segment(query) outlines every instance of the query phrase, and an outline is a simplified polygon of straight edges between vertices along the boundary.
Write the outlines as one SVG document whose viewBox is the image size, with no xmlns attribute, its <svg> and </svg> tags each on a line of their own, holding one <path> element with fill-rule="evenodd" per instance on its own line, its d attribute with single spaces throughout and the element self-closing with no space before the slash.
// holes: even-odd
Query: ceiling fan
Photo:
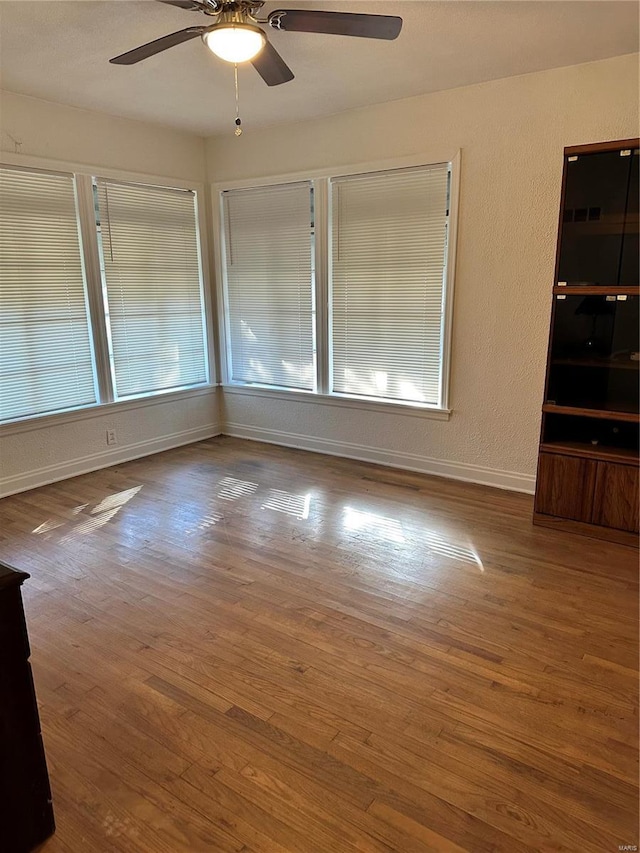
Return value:
<svg viewBox="0 0 640 853">
<path fill-rule="evenodd" d="M 272 11 L 264 21 L 254 17 L 264 4 L 264 0 L 158 0 L 164 3 L 190 11 L 200 12 L 216 18 L 216 22 L 208 26 L 192 26 L 157 39 L 111 59 L 112 64 L 131 65 L 184 42 L 199 36 L 214 54 L 231 63 L 250 61 L 268 86 L 276 86 L 294 79 L 294 74 L 267 38 L 265 32 L 258 24 L 267 24 L 274 29 L 289 32 L 321 33 L 390 40 L 397 38 L 402 27 L 402 18 L 394 16 L 288 9 Z"/>
</svg>

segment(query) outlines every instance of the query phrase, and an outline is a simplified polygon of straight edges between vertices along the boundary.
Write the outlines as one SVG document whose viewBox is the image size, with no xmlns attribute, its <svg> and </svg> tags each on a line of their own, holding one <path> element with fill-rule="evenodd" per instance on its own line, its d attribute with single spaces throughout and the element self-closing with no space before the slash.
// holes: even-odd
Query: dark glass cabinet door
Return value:
<svg viewBox="0 0 640 853">
<path fill-rule="evenodd" d="M 630 295 L 585 295 L 556 296 L 549 377 L 548 400 L 559 405 L 614 411 L 630 412 L 637 411 L 638 399 L 639 364 L 638 360 L 639 297 Z"/>
<path fill-rule="evenodd" d="M 568 157 L 565 166 L 565 193 L 561 234 L 558 280 L 569 285 L 616 286 L 619 279 L 632 162 L 636 159 L 631 155 L 622 156 L 620 151 L 614 151 Z"/>
<path fill-rule="evenodd" d="M 639 270 L 640 260 L 639 219 L 639 211 L 640 151 L 636 148 L 631 158 L 630 178 L 623 238 L 621 264 L 619 282 L 622 287 L 638 286 L 640 282 Z"/>
</svg>

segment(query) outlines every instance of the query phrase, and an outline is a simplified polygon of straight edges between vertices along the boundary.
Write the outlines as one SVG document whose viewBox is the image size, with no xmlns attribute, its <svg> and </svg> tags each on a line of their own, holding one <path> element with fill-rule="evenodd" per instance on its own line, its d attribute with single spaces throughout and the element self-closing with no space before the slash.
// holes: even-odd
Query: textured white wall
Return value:
<svg viewBox="0 0 640 853">
<path fill-rule="evenodd" d="M 452 420 L 445 422 L 348 409 L 335 410 L 325 405 L 225 393 L 227 431 L 355 455 L 367 457 L 438 471 L 436 460 L 452 464 L 447 473 L 479 480 L 492 481 L 491 472 L 516 472 L 511 485 L 532 488 L 535 468 L 551 300 L 563 150 L 568 145 L 638 136 L 638 55 L 630 56 L 553 70 L 383 104 L 322 119 L 246 133 L 238 140 L 229 135 L 208 140 L 208 176 L 213 182 L 323 169 L 389 158 L 422 155 L 427 162 L 443 151 L 462 150 L 462 164 L 451 384 Z"/>
<path fill-rule="evenodd" d="M 83 164 L 105 168 L 203 182 L 205 178 L 204 140 L 195 135 L 141 122 L 76 108 L 0 90 L 0 151 L 63 161 L 79 166 Z"/>
<path fill-rule="evenodd" d="M 12 492 L 218 433 L 220 417 L 216 387 L 189 397 L 153 399 L 146 405 L 117 404 L 97 409 L 94 414 L 81 413 L 80 419 L 54 418 L 31 422 L 28 429 L 6 425 L 0 427 L 0 494 Z M 0 163 L 4 152 L 46 159 L 67 168 L 67 163 L 80 168 L 85 164 L 125 173 L 137 173 L 201 183 L 205 181 L 205 141 L 193 135 L 3 92 L 0 101 Z M 106 448 L 106 429 L 117 430 L 118 446 Z"/>
</svg>

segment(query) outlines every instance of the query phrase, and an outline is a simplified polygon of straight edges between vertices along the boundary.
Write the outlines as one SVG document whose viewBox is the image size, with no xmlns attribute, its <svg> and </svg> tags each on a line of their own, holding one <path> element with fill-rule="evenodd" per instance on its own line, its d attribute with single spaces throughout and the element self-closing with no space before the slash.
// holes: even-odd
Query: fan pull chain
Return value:
<svg viewBox="0 0 640 853">
<path fill-rule="evenodd" d="M 236 113 L 235 126 L 236 124 L 235 133 L 236 137 L 238 137 L 242 134 L 241 119 L 239 115 L 239 97 L 238 74 L 238 66 L 236 63 L 234 66 L 235 92 Z"/>
</svg>

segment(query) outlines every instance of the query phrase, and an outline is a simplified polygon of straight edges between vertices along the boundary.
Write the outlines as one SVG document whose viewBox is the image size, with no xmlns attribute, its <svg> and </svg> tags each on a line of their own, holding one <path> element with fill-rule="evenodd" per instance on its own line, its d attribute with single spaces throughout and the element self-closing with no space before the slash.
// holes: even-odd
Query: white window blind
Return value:
<svg viewBox="0 0 640 853">
<path fill-rule="evenodd" d="M 444 278 L 446 260 L 448 189 L 448 164 L 332 179 L 331 184 L 331 293 L 332 391 L 339 393 L 440 406 L 443 326 Z"/>
<path fill-rule="evenodd" d="M 195 193 L 187 191 L 97 180 L 98 214 L 108 330 L 115 397 L 122 398 L 201 384 L 208 380 L 203 298 L 201 281 Z"/>
<path fill-rule="evenodd" d="M 313 391 L 316 386 L 315 345 L 315 299 L 314 295 L 312 186 L 309 181 L 293 184 L 227 191 L 222 194 L 225 238 L 224 255 L 231 382 L 252 383 Z"/>
<path fill-rule="evenodd" d="M 96 402 L 96 390 L 73 176 L 5 168 L 0 170 L 0 420 L 9 420 L 89 405 Z"/>
</svg>

